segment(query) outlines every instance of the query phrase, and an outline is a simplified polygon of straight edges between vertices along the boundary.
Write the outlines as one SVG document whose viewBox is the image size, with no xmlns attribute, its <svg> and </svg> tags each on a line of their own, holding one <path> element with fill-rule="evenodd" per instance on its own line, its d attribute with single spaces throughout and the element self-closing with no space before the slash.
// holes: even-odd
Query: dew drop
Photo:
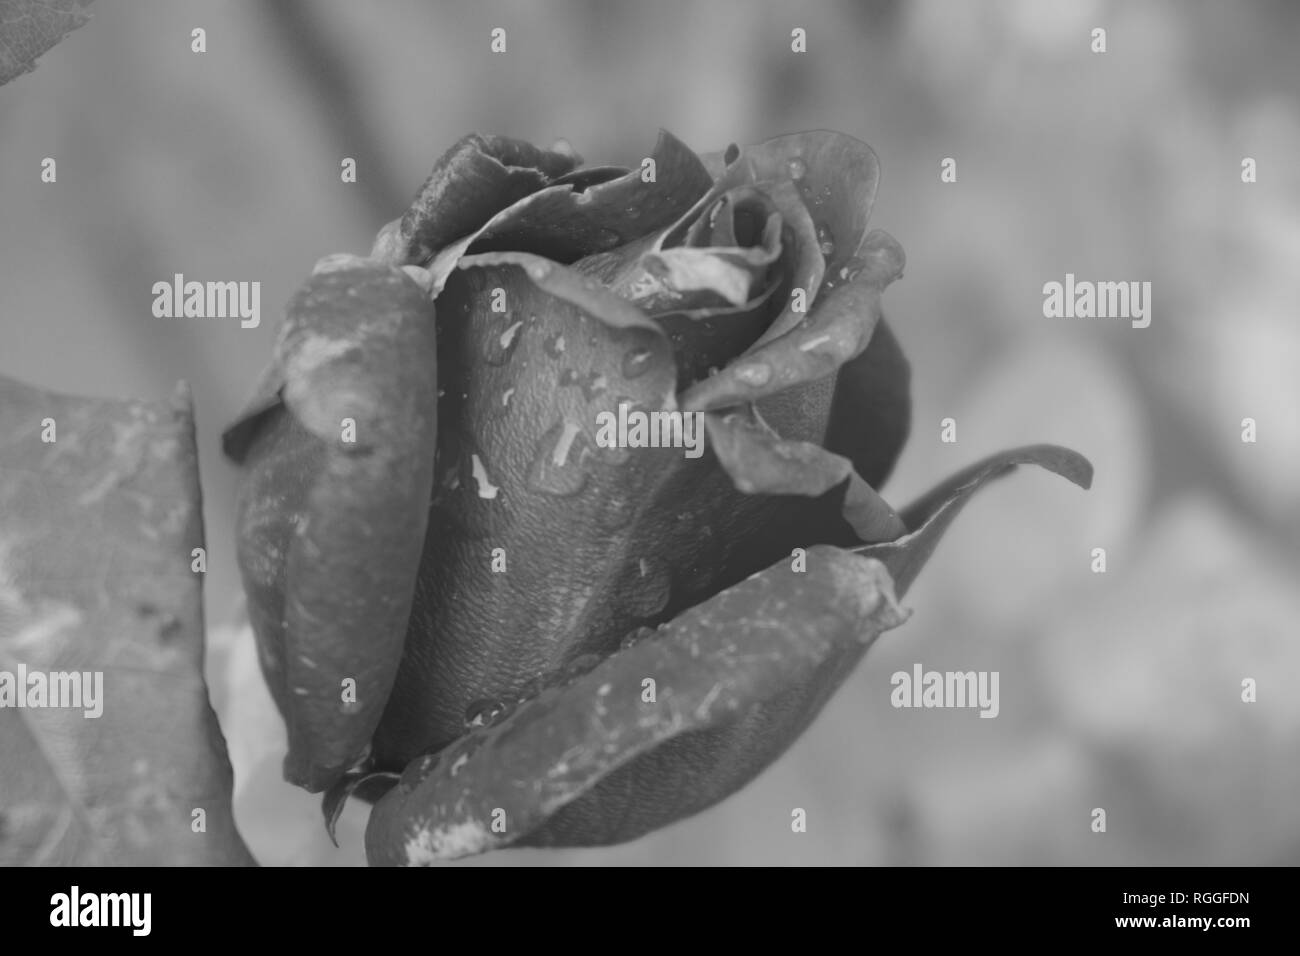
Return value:
<svg viewBox="0 0 1300 956">
<path fill-rule="evenodd" d="M 622 372 L 625 378 L 633 379 L 643 374 L 650 366 L 650 362 L 653 353 L 647 348 L 638 347 L 630 350 L 624 356 L 622 362 Z"/>
<path fill-rule="evenodd" d="M 606 376 L 599 373 L 591 372 L 582 385 L 585 398 L 590 401 L 606 390 L 608 383 Z"/>
<path fill-rule="evenodd" d="M 553 358 L 558 358 L 564 353 L 566 346 L 563 335 L 551 335 L 546 338 L 544 345 L 544 349 L 549 356 Z"/>
<path fill-rule="evenodd" d="M 527 480 L 530 487 L 544 493 L 560 496 L 572 495 L 580 491 L 586 483 L 587 473 L 582 463 L 587 459 L 585 439 L 579 426 L 571 422 L 563 422 L 552 427 L 539 442 L 536 454 L 530 466 Z"/>
<path fill-rule="evenodd" d="M 656 629 L 642 626 L 636 629 L 625 636 L 620 643 L 620 649 L 625 650 L 629 649 L 633 647 L 656 634 Z"/>
<path fill-rule="evenodd" d="M 572 386 L 578 384 L 578 374 L 573 368 L 567 368 L 562 371 L 558 381 L 561 386 Z"/>
<path fill-rule="evenodd" d="M 671 587 L 671 576 L 666 565 L 654 558 L 640 558 L 628 565 L 624 573 L 618 593 L 618 602 L 620 609 L 634 617 L 644 617 L 656 615 L 669 603 Z"/>
<path fill-rule="evenodd" d="M 533 280 L 537 281 L 545 279 L 550 274 L 550 264 L 544 261 L 530 262 L 526 270 L 528 274 Z"/>
<path fill-rule="evenodd" d="M 513 354 L 520 340 L 519 333 L 523 325 L 523 321 L 515 321 L 506 328 L 498 335 L 491 335 L 488 341 L 488 346 L 485 358 L 488 363 L 497 366 L 506 364 Z"/>
<path fill-rule="evenodd" d="M 859 257 L 854 257 L 845 261 L 838 271 L 838 277 L 840 281 L 849 282 L 855 280 L 866 266 L 865 260 Z"/>
<path fill-rule="evenodd" d="M 835 246 L 834 238 L 828 226 L 823 223 L 818 225 L 816 232 L 820 250 L 823 255 L 828 257 L 834 254 Z"/>
<path fill-rule="evenodd" d="M 788 161 L 788 169 L 791 179 L 797 182 L 803 179 L 807 172 L 807 167 L 805 162 L 799 157 L 794 157 Z"/>
<path fill-rule="evenodd" d="M 463 720 L 463 724 L 466 729 L 490 726 L 501 718 L 507 711 L 507 706 L 505 702 L 495 699 L 479 699 L 472 702 L 467 706 Z"/>
<path fill-rule="evenodd" d="M 508 389 L 502 394 L 501 401 L 503 407 L 508 407 L 512 396 L 515 392 L 515 388 Z"/>
<path fill-rule="evenodd" d="M 772 372 L 771 366 L 764 363 L 754 363 L 738 366 L 734 373 L 735 377 L 744 384 L 755 387 L 762 386 L 770 380 Z"/>
<path fill-rule="evenodd" d="M 477 454 L 472 454 L 472 475 L 477 487 L 479 497 L 484 499 L 491 500 L 496 498 L 500 489 L 491 483 L 483 462 Z"/>
</svg>

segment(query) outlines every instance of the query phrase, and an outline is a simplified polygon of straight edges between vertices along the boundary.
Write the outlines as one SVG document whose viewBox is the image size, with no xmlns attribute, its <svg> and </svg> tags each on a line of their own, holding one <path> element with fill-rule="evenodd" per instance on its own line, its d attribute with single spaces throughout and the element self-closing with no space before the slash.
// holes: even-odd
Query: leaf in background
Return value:
<svg viewBox="0 0 1300 956">
<path fill-rule="evenodd" d="M 254 863 L 236 829 L 230 808 L 232 776 L 225 745 L 203 682 L 202 579 L 192 568 L 192 550 L 204 545 L 192 411 L 184 385 L 170 405 L 75 398 L 48 393 L 0 376 L 0 673 L 102 672 L 102 715 L 87 718 L 85 708 L 0 707 L 0 864 L 250 865 Z M 43 442 L 44 419 L 53 419 L 55 442 Z M 205 817 L 205 832 L 193 831 L 199 809 Z"/>
<path fill-rule="evenodd" d="M 68 34 L 88 21 L 89 15 L 83 11 L 93 0 L 0 0 L 0 86 L 35 68 L 35 61 L 64 38 Z"/>
</svg>

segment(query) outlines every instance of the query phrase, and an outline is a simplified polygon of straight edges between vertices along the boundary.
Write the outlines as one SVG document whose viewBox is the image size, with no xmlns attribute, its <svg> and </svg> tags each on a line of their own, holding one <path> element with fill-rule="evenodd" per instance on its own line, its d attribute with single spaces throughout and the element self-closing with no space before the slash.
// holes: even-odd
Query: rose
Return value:
<svg viewBox="0 0 1300 956">
<path fill-rule="evenodd" d="M 898 514 L 877 493 L 900 451 L 909 426 L 909 368 L 881 313 L 881 293 L 903 271 L 903 251 L 887 233 L 865 229 L 879 174 L 874 152 L 845 134 L 812 131 L 700 157 L 666 132 L 640 168 L 582 167 L 569 148 L 543 150 L 506 138 L 467 136 L 440 159 L 407 214 L 381 231 L 370 257 L 328 256 L 289 305 L 272 362 L 249 409 L 226 433 L 226 451 L 246 467 L 238 508 L 239 559 L 264 673 L 290 732 L 285 777 L 325 796 L 329 824 L 351 793 L 376 802 L 365 837 L 371 863 L 421 863 L 505 845 L 603 844 L 632 838 L 718 802 L 753 778 L 801 734 L 878 634 L 906 619 L 897 603 L 972 490 L 1021 461 L 1037 462 L 1087 487 L 1092 469 L 1077 454 L 1048 445 L 1016 450 L 973 465 Z M 607 447 L 597 426 L 622 410 L 698 414 L 707 441 L 696 459 L 677 447 Z"/>
</svg>

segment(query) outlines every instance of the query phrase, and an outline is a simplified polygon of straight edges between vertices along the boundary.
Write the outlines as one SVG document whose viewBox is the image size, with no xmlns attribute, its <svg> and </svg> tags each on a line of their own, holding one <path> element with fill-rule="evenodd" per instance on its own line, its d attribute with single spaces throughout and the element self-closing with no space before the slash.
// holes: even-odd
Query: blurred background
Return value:
<svg viewBox="0 0 1300 956">
<path fill-rule="evenodd" d="M 502 852 L 471 863 L 1300 864 L 1300 119 L 1300 5 L 1284 2 L 860 2 L 521 0 L 517 2 L 98 0 L 91 21 L 0 93 L 0 372 L 58 391 L 160 400 L 184 377 L 196 396 L 208 539 L 208 675 L 236 769 L 236 818 L 254 854 L 266 864 L 361 864 L 365 806 L 348 808 L 336 851 L 322 829 L 318 801 L 279 780 L 284 731 L 261 681 L 241 612 L 231 529 L 236 477 L 218 442 L 268 357 L 283 305 L 322 254 L 367 251 L 377 228 L 403 210 L 437 156 L 466 131 L 498 132 L 546 144 L 565 136 L 590 162 L 636 164 L 664 126 L 701 151 L 805 128 L 838 128 L 872 144 L 884 168 L 873 218 L 907 249 L 907 276 L 888 290 L 886 309 L 913 365 L 914 434 L 885 493 L 898 505 L 985 453 L 1036 440 L 1071 445 L 1091 457 L 1098 477 L 1090 493 L 1029 469 L 988 488 L 963 514 L 908 597 L 912 621 L 884 636 L 806 736 L 748 789 L 708 812 L 625 846 L 582 852 Z M 919 662 L 927 669 L 1000 671 L 1001 716 L 983 721 L 971 710 L 893 710 L 889 675 Z M 179 272 L 192 279 L 261 280 L 263 324 L 153 318 L 151 284 Z M 1152 281 L 1152 324 L 1042 317 L 1043 285 L 1070 272 L 1082 279 Z M 507 28 L 507 53 L 489 53 L 489 30 Z M 45 156 L 57 158 L 58 186 L 38 180 Z M 359 182 L 340 183 L 341 158 L 356 158 Z M 807 809 L 808 832 L 791 833 L 791 807 Z M 791 54 L 792 28 L 807 30 L 808 53 Z M 1092 28 L 1106 28 L 1108 53 L 1090 52 Z M 1258 161 L 1258 183 L 1241 183 L 1242 158 Z M 1092 808 L 1107 809 L 1107 833 L 1090 832 Z M 957 183 L 939 182 L 944 157 L 957 159 Z M 957 419 L 957 443 L 939 442 L 944 417 Z M 207 53 L 190 52 L 192 28 L 207 30 Z M 1258 681 L 1258 703 L 1241 702 L 1241 681 Z M 1244 417 L 1257 420 L 1258 442 L 1241 442 Z M 1107 573 L 1090 571 L 1095 547 L 1107 549 Z"/>
</svg>

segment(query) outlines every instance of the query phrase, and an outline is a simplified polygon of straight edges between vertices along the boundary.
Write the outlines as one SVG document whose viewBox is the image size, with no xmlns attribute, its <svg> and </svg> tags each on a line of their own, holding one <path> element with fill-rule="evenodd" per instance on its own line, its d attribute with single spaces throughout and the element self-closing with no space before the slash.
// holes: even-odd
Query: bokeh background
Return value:
<svg viewBox="0 0 1300 956">
<path fill-rule="evenodd" d="M 545 144 L 564 136 L 591 162 L 637 163 L 663 125 L 702 151 L 803 128 L 839 128 L 872 144 L 884 170 L 872 221 L 903 242 L 909 267 L 887 295 L 887 310 L 914 368 L 915 432 L 885 493 L 900 505 L 958 467 L 1000 448 L 1042 439 L 1078 447 L 1097 467 L 1091 493 L 1028 470 L 989 488 L 964 513 L 909 596 L 913 620 L 882 639 L 809 733 L 751 787 L 710 811 L 629 845 L 593 851 L 497 853 L 477 863 L 1205 864 L 1300 863 L 1300 157 L 1300 4 L 1273 2 L 887 2 L 518 0 L 514 2 L 98 0 L 91 21 L 0 94 L 0 371 L 58 391 L 162 399 L 181 377 L 195 390 L 209 543 L 208 674 L 236 768 L 236 817 L 254 853 L 266 864 L 360 864 L 364 806 L 348 808 L 336 851 L 321 829 L 318 801 L 279 780 L 283 735 L 241 622 L 231 531 L 236 472 L 219 454 L 219 430 L 236 412 L 269 354 L 281 307 L 322 254 L 367 251 L 376 229 L 403 209 L 437 155 L 466 131 L 500 132 Z M 252 331 L 230 321 L 154 319 L 150 286 L 178 271 L 188 278 L 261 280 L 263 325 Z M 1042 318 L 1042 285 L 1065 276 L 1153 282 L 1153 324 L 1139 331 L 1122 321 Z M 892 709 L 889 676 L 920 661 L 927 669 L 1000 671 L 1002 714 Z M 38 180 L 44 156 L 58 159 L 58 186 Z M 508 53 L 489 53 L 489 30 L 507 28 Z M 339 161 L 357 159 L 359 183 L 341 184 Z M 791 28 L 807 29 L 809 52 L 790 53 Z M 942 418 L 958 420 L 958 443 L 939 442 Z M 808 810 L 808 833 L 791 833 L 791 808 Z M 1090 30 L 1107 29 L 1108 53 L 1090 52 Z M 958 182 L 939 182 L 942 158 L 957 159 Z M 1240 161 L 1256 158 L 1259 182 L 1241 183 Z M 208 53 L 189 51 L 193 27 L 206 28 Z M 1090 832 L 1092 807 L 1107 809 L 1107 833 Z M 1108 572 L 1090 571 L 1092 548 L 1107 548 Z M 1244 677 L 1258 680 L 1258 703 L 1240 701 Z M 1258 443 L 1241 442 L 1242 418 L 1258 421 Z"/>
</svg>

